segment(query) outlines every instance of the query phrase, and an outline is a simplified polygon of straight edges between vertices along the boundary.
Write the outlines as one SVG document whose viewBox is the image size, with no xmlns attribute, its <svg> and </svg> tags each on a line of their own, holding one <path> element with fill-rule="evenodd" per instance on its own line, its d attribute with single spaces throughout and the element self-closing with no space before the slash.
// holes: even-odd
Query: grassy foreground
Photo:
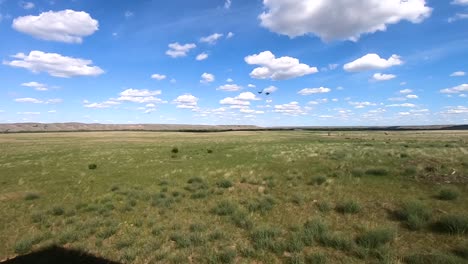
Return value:
<svg viewBox="0 0 468 264">
<path fill-rule="evenodd" d="M 31 252 L 50 245 L 58 245 L 83 251 L 124 263 L 434 263 L 468 263 L 468 132 L 459 131 L 395 132 L 333 132 L 329 135 L 322 132 L 280 132 L 173 133 L 119 132 L 23 134 L 0 134 L 0 260 Z"/>
</svg>

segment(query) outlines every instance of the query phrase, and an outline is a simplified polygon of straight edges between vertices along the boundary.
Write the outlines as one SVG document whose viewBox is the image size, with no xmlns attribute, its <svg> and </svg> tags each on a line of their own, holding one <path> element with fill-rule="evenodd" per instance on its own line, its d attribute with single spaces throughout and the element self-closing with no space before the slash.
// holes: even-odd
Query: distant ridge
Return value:
<svg viewBox="0 0 468 264">
<path fill-rule="evenodd" d="M 91 124 L 71 122 L 69 123 L 20 123 L 0 124 L 0 133 L 16 133 L 39 132 L 70 132 L 103 131 L 168 131 L 191 132 L 210 132 L 233 131 L 270 131 L 293 130 L 328 131 L 400 131 L 423 130 L 468 130 L 468 125 L 441 125 L 419 126 L 329 126 L 317 127 L 311 126 L 293 127 L 289 126 L 277 127 L 261 127 L 250 125 L 195 125 L 173 124 Z"/>
</svg>

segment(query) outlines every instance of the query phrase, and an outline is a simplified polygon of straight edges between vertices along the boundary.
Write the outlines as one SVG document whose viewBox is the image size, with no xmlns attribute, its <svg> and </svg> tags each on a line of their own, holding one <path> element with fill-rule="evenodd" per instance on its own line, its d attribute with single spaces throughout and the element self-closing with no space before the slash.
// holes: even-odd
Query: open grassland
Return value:
<svg viewBox="0 0 468 264">
<path fill-rule="evenodd" d="M 125 132 L 21 134 L 0 134 L 0 260 L 31 252 L 52 245 L 76 249 L 122 263 L 451 263 L 468 263 L 468 132 L 459 131 L 393 132 L 315 132 L 292 131 L 282 132 L 171 133 Z"/>
</svg>

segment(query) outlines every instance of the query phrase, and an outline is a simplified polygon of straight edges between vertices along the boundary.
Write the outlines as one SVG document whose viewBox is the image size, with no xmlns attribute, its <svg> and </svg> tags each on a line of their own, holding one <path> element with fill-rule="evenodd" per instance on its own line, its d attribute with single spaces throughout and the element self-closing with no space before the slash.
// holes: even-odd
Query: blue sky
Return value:
<svg viewBox="0 0 468 264">
<path fill-rule="evenodd" d="M 217 124 L 251 124 L 263 126 L 298 125 L 305 126 L 467 124 L 468 119 L 468 1 L 382 0 L 337 1 L 319 0 L 235 0 L 111 1 L 60 0 L 32 1 L 0 0 L 0 122 L 63 122 Z"/>
</svg>

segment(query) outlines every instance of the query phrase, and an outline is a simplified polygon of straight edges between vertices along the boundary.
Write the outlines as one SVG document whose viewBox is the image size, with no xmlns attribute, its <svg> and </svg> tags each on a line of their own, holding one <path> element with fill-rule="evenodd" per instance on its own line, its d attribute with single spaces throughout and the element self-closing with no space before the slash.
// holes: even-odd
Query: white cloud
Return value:
<svg viewBox="0 0 468 264">
<path fill-rule="evenodd" d="M 35 73 L 46 72 L 55 77 L 69 78 L 75 76 L 97 76 L 105 73 L 102 69 L 96 66 L 92 66 L 93 61 L 89 60 L 65 56 L 55 53 L 47 53 L 40 51 L 31 51 L 28 55 L 21 53 L 11 56 L 17 60 L 10 61 L 3 61 L 3 64 L 14 67 L 25 68 Z"/>
<path fill-rule="evenodd" d="M 125 18 L 130 18 L 134 16 L 134 13 L 130 11 L 126 11 L 124 14 Z"/>
<path fill-rule="evenodd" d="M 196 45 L 192 43 L 182 45 L 177 42 L 168 44 L 169 50 L 166 51 L 166 55 L 167 55 L 173 58 L 183 57 L 187 56 L 187 53 L 191 51 L 189 50 L 196 48 Z"/>
<path fill-rule="evenodd" d="M 63 100 L 61 99 L 54 99 L 42 100 L 34 98 L 19 98 L 15 99 L 15 102 L 24 103 L 44 104 L 54 104 L 63 102 Z"/>
<path fill-rule="evenodd" d="M 197 105 L 199 98 L 196 97 L 190 94 L 183 94 L 185 95 L 178 96 L 173 102 L 177 104 L 177 108 L 192 109 L 197 108 Z"/>
<path fill-rule="evenodd" d="M 251 84 L 246 85 L 250 88 L 256 88 L 256 85 L 252 84 Z"/>
<path fill-rule="evenodd" d="M 418 96 L 413 94 L 410 94 L 406 96 L 406 98 L 411 99 L 418 99 L 419 97 Z"/>
<path fill-rule="evenodd" d="M 413 90 L 409 89 L 405 89 L 398 91 L 402 94 L 408 94 L 413 92 Z"/>
<path fill-rule="evenodd" d="M 248 101 L 241 100 L 230 97 L 229 97 L 222 99 L 219 103 L 223 105 L 235 105 L 246 106 L 250 105 L 250 102 Z"/>
<path fill-rule="evenodd" d="M 35 82 L 29 82 L 27 83 L 22 83 L 21 85 L 26 87 L 30 87 L 33 88 L 38 91 L 48 91 L 47 85 L 41 83 Z"/>
<path fill-rule="evenodd" d="M 231 0 L 225 0 L 224 7 L 226 9 L 230 9 L 232 3 Z"/>
<path fill-rule="evenodd" d="M 326 98 L 322 98 L 324 99 L 318 99 L 313 101 L 309 101 L 308 104 L 315 105 L 317 105 L 323 103 L 327 103 L 328 101 L 328 99 Z"/>
<path fill-rule="evenodd" d="M 326 93 L 331 92 L 331 90 L 330 88 L 320 87 L 318 88 L 306 88 L 299 91 L 298 94 L 303 95 L 308 95 L 322 93 Z"/>
<path fill-rule="evenodd" d="M 100 103 L 89 103 L 86 101 L 84 105 L 85 108 L 91 108 L 98 109 L 109 108 L 113 106 L 121 104 L 122 103 L 115 101 L 110 100 Z"/>
<path fill-rule="evenodd" d="M 226 36 L 226 39 L 230 39 L 230 38 L 234 37 L 235 34 L 233 32 L 229 32 Z"/>
<path fill-rule="evenodd" d="M 92 35 L 96 31 L 98 30 L 99 25 L 98 21 L 94 19 L 87 13 L 82 11 L 78 12 L 73 10 L 65 10 L 56 12 L 50 11 L 42 13 L 37 16 L 25 16 L 14 19 L 12 26 L 17 31 L 28 34 L 34 37 L 45 40 L 69 43 L 82 43 L 84 37 Z"/>
<path fill-rule="evenodd" d="M 357 1 L 341 0 L 336 0 L 332 1 L 328 0 L 290 0 L 286 1 L 282 0 L 264 0 L 263 3 L 266 10 L 259 17 L 261 21 L 261 25 L 274 32 L 292 37 L 302 36 L 308 34 L 313 34 L 325 41 L 338 40 L 348 40 L 357 41 L 362 34 L 373 33 L 379 31 L 385 31 L 388 25 L 398 23 L 404 19 L 413 23 L 419 23 L 430 16 L 432 9 L 426 6 L 426 0 L 414 0 L 402 2 L 401 0 L 361 0 Z"/>
<path fill-rule="evenodd" d="M 153 91 L 145 89 L 140 90 L 138 89 L 127 89 L 120 93 L 120 97 L 115 100 L 120 101 L 125 101 L 137 103 L 166 103 L 166 102 L 156 97 L 154 97 L 163 93 L 159 90 L 153 90 Z"/>
<path fill-rule="evenodd" d="M 206 72 L 201 75 L 202 80 L 200 80 L 200 83 L 210 83 L 214 81 L 215 80 L 215 76 L 213 74 L 207 73 Z"/>
<path fill-rule="evenodd" d="M 451 4 L 458 5 L 468 5 L 468 0 L 453 0 L 451 3 Z"/>
<path fill-rule="evenodd" d="M 465 76 L 466 74 L 465 72 L 461 71 L 457 71 L 455 72 L 454 72 L 449 76 L 454 77 L 458 77 Z"/>
<path fill-rule="evenodd" d="M 203 53 L 197 55 L 196 59 L 197 61 L 201 61 L 207 59 L 209 55 L 207 53 L 203 52 Z"/>
<path fill-rule="evenodd" d="M 57 111 L 55 110 L 49 110 L 48 113 L 57 113 Z"/>
<path fill-rule="evenodd" d="M 229 78 L 225 81 L 230 83 L 233 82 L 234 82 L 234 80 L 230 78 Z"/>
<path fill-rule="evenodd" d="M 299 104 L 299 103 L 294 101 L 286 104 L 276 105 L 275 104 L 273 112 L 280 113 L 287 115 L 297 116 L 298 115 L 305 114 L 305 111 L 303 110 Z"/>
<path fill-rule="evenodd" d="M 200 42 L 212 44 L 216 44 L 217 40 L 223 36 L 223 34 L 218 33 L 214 33 L 214 34 L 204 37 L 200 38 Z"/>
<path fill-rule="evenodd" d="M 156 111 L 156 109 L 154 108 L 149 108 L 151 109 L 147 109 L 142 113 L 148 114 Z"/>
<path fill-rule="evenodd" d="M 370 106 L 375 106 L 378 104 L 374 103 L 365 101 L 366 102 L 350 102 L 348 103 L 358 109 L 364 108 Z"/>
<path fill-rule="evenodd" d="M 162 92 L 159 90 L 153 90 L 153 91 L 145 89 L 140 89 L 142 90 L 136 89 L 126 89 L 120 93 L 120 96 L 138 97 L 153 96 L 160 95 Z"/>
<path fill-rule="evenodd" d="M 235 96 L 235 99 L 240 100 L 250 101 L 255 100 L 260 100 L 260 99 L 256 97 L 256 95 L 251 92 L 242 92 L 244 93 L 240 93 L 236 98 Z"/>
<path fill-rule="evenodd" d="M 446 114 L 468 114 L 468 107 L 464 106 L 451 106 L 446 108 L 448 109 L 447 110 L 441 113 Z"/>
<path fill-rule="evenodd" d="M 163 80 L 167 78 L 167 76 L 162 74 L 156 74 L 158 73 L 154 74 L 150 77 L 153 79 L 159 80 Z"/>
<path fill-rule="evenodd" d="M 278 88 L 274 86 L 270 86 L 266 88 L 262 91 L 265 93 L 272 93 L 277 91 L 278 89 Z"/>
<path fill-rule="evenodd" d="M 453 93 L 457 93 L 468 92 L 468 84 L 463 84 L 450 88 L 448 88 L 440 90 L 441 93 L 451 94 Z"/>
<path fill-rule="evenodd" d="M 399 56 L 394 54 L 387 60 L 382 58 L 377 54 L 372 53 L 364 56 L 352 62 L 345 64 L 343 68 L 349 72 L 357 72 L 370 70 L 385 69 L 393 66 L 400 65 L 404 63 Z"/>
<path fill-rule="evenodd" d="M 35 6 L 35 4 L 31 2 L 22 2 L 24 1 L 20 2 L 21 7 L 24 9 L 29 10 L 34 8 Z"/>
<path fill-rule="evenodd" d="M 40 115 L 40 112 L 17 112 L 17 114 L 22 115 Z"/>
<path fill-rule="evenodd" d="M 242 89 L 242 86 L 240 86 L 236 84 L 227 84 L 219 86 L 216 90 L 229 91 L 238 91 Z"/>
<path fill-rule="evenodd" d="M 268 51 L 265 51 L 258 54 L 251 55 L 246 57 L 245 58 L 246 63 L 252 65 L 259 65 L 262 67 L 255 68 L 250 74 L 251 78 L 262 79 L 284 80 L 299 77 L 310 74 L 317 73 L 318 71 L 316 67 L 311 67 L 308 65 L 299 62 L 299 60 L 295 58 L 284 56 L 285 57 L 276 58 L 272 52 Z"/>
<path fill-rule="evenodd" d="M 396 104 L 386 105 L 386 107 L 405 107 L 412 108 L 417 106 L 414 104 L 408 103 L 405 103 L 401 104 Z"/>
<path fill-rule="evenodd" d="M 396 75 L 390 74 L 375 73 L 373 76 L 373 79 L 377 81 L 385 81 L 390 80 L 396 78 Z"/>
<path fill-rule="evenodd" d="M 448 17 L 448 22 L 450 23 L 460 20 L 468 19 L 468 13 L 456 13 L 455 15 L 449 18 Z"/>
<path fill-rule="evenodd" d="M 220 99 L 220 104 L 225 105 L 231 105 L 231 108 L 235 108 L 239 109 L 244 108 L 250 105 L 250 101 L 260 100 L 260 99 L 256 97 L 256 95 L 250 92 L 245 92 L 241 93 L 237 96 L 233 98 L 232 97 L 228 97 L 221 100 Z"/>
</svg>

